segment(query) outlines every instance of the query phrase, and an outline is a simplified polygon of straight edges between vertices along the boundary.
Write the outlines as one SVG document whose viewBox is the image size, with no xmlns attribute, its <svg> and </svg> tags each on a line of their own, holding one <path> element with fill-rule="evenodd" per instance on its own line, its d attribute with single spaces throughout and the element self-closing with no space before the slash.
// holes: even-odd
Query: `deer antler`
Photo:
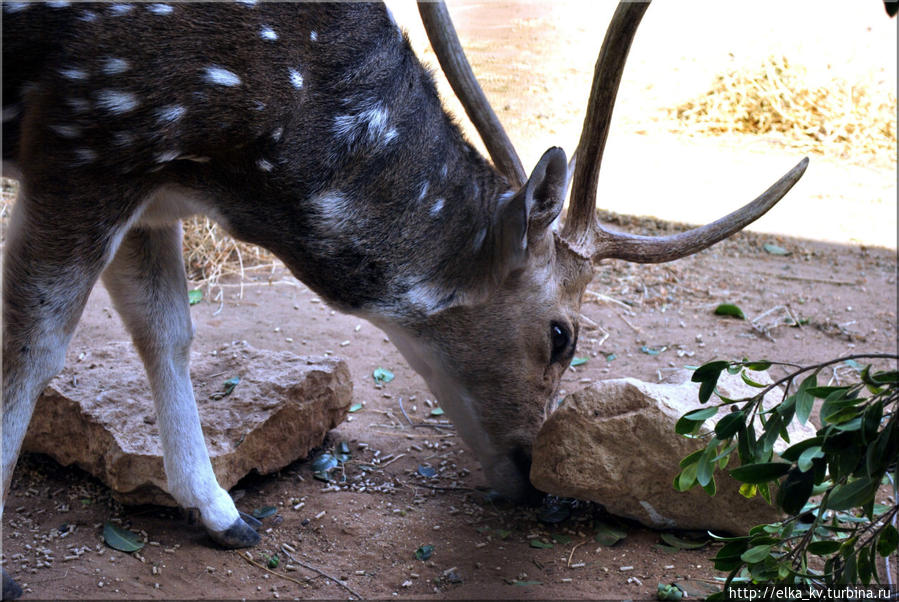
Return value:
<svg viewBox="0 0 899 602">
<path fill-rule="evenodd" d="M 596 65 L 587 112 L 576 154 L 572 159 L 574 170 L 570 207 L 562 234 L 572 248 L 596 261 L 606 257 L 645 263 L 670 261 L 699 251 L 735 233 L 765 213 L 785 195 L 804 173 L 809 160 L 805 158 L 753 202 L 714 222 L 679 234 L 662 237 L 646 237 L 611 231 L 602 228 L 595 215 L 597 184 L 602 157 L 620 80 L 631 44 L 643 15 L 648 7 L 648 2 L 621 2 L 615 12 L 602 45 Z"/>
<path fill-rule="evenodd" d="M 561 236 L 572 250 L 594 262 L 607 257 L 645 263 L 670 261 L 699 251 L 733 234 L 757 219 L 777 203 L 802 176 L 808 164 L 806 157 L 754 201 L 716 221 L 675 235 L 660 237 L 647 237 L 605 230 L 595 216 L 598 176 L 619 84 L 633 38 L 649 2 L 621 2 L 616 9 L 606 33 L 595 68 L 587 112 L 578 146 L 569 163 L 573 176 L 570 206 Z M 433 48 L 452 87 L 485 143 L 494 163 L 513 185 L 522 186 L 526 178 L 517 154 L 486 99 L 467 61 L 444 3 L 419 1 L 419 10 Z"/>
<path fill-rule="evenodd" d="M 527 177 L 519 157 L 506 133 L 486 98 L 467 60 L 444 2 L 419 1 L 418 7 L 426 32 L 440 64 L 453 90 L 461 102 L 464 109 L 482 138 L 494 164 L 513 186 L 521 188 L 526 181 Z"/>
</svg>

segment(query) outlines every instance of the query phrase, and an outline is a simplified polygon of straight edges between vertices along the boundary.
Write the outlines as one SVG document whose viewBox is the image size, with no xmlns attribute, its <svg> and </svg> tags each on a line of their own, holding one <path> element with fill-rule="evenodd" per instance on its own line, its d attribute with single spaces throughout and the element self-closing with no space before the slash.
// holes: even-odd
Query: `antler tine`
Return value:
<svg viewBox="0 0 899 602">
<path fill-rule="evenodd" d="M 418 8 L 427 34 L 441 67 L 454 91 L 481 137 L 496 167 L 509 181 L 513 186 L 522 187 L 527 179 L 524 169 L 516 151 L 481 89 L 467 60 L 444 2 L 418 1 Z"/>
<path fill-rule="evenodd" d="M 598 175 L 619 84 L 630 46 L 643 15 L 648 7 L 649 2 L 620 2 L 608 29 L 596 64 L 587 113 L 578 147 L 572 159 L 574 171 L 570 209 L 562 234 L 569 246 L 583 256 L 596 261 L 607 257 L 643 263 L 666 262 L 695 253 L 731 235 L 757 219 L 777 203 L 803 175 L 808 164 L 806 157 L 754 201 L 714 222 L 679 234 L 662 237 L 647 237 L 611 231 L 602 228 L 595 215 Z"/>
<path fill-rule="evenodd" d="M 669 261 L 695 253 L 732 235 L 760 217 L 776 204 L 802 176 L 808 165 L 807 156 L 752 202 L 714 222 L 673 235 L 660 237 L 648 237 L 605 230 L 595 223 L 595 237 L 591 254 L 594 262 L 604 258 L 614 258 L 643 263 L 656 263 Z"/>
<path fill-rule="evenodd" d="M 563 231 L 563 237 L 577 244 L 590 246 L 595 223 L 596 195 L 599 171 L 619 84 L 630 46 L 643 15 L 649 6 L 649 2 L 621 2 L 617 7 L 607 31 L 596 63 L 587 112 L 575 156 L 572 160 L 574 169 L 570 207 Z"/>
</svg>

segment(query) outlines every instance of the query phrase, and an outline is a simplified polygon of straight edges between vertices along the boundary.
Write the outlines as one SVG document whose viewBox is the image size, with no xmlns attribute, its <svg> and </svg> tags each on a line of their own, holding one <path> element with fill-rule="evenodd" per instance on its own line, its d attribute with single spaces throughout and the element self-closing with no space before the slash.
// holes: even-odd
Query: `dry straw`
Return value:
<svg viewBox="0 0 899 602">
<path fill-rule="evenodd" d="M 692 134 L 721 134 L 734 132 L 759 135 L 780 133 L 783 143 L 803 151 L 833 156 L 857 163 L 875 162 L 882 165 L 895 165 L 897 158 L 896 118 L 897 102 L 892 83 L 870 77 L 865 81 L 848 82 L 831 76 L 816 86 L 805 68 L 791 63 L 784 57 L 769 57 L 758 70 L 750 71 L 734 71 L 717 77 L 713 86 L 707 93 L 670 110 L 685 130 Z"/>
</svg>

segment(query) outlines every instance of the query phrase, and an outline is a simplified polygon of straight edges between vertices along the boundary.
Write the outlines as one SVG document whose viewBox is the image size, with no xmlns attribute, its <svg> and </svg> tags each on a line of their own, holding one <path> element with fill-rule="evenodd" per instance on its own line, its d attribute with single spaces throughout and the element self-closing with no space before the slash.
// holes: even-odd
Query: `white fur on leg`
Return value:
<svg viewBox="0 0 899 602">
<path fill-rule="evenodd" d="M 177 223 L 133 230 L 124 238 L 120 249 L 103 276 L 115 306 L 129 330 L 143 360 L 153 394 L 162 446 L 169 491 L 179 504 L 186 508 L 199 508 L 204 526 L 213 531 L 224 531 L 237 521 L 239 515 L 232 499 L 217 483 L 204 440 L 189 374 L 189 353 L 193 332 L 187 297 L 186 278 L 181 257 L 181 225 Z"/>
</svg>

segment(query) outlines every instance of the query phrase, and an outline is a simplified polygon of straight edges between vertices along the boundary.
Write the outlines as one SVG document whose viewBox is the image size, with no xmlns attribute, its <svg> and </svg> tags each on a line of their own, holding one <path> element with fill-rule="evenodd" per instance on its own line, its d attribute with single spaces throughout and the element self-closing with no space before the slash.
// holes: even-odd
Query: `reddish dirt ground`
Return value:
<svg viewBox="0 0 899 602">
<path fill-rule="evenodd" d="M 366 406 L 328 435 L 324 449 L 348 441 L 354 459 L 347 465 L 348 489 L 331 490 L 314 478 L 308 461 L 298 461 L 274 475 L 248 477 L 232 492 L 244 511 L 275 505 L 277 514 L 264 520 L 263 542 L 251 553 L 259 564 L 274 552 L 281 555 L 280 577 L 251 564 L 238 552 L 218 549 L 177 511 L 156 507 L 121 507 L 103 486 L 75 468 L 62 468 L 46 458 L 25 456 L 17 469 L 3 522 L 4 565 L 26 588 L 30 598 L 347 598 L 349 590 L 285 557 L 281 545 L 292 546 L 294 559 L 341 580 L 364 598 L 651 598 L 658 583 L 687 582 L 697 593 L 716 576 L 709 563 L 715 547 L 672 554 L 659 547 L 660 533 L 627 523 L 628 536 L 612 548 L 595 543 L 591 521 L 605 518 L 599 505 L 581 504 L 560 524 L 541 524 L 534 509 L 494 506 L 478 490 L 486 485 L 477 463 L 452 430 L 414 429 L 403 418 L 398 399 L 415 423 L 427 416 L 428 390 L 381 334 L 369 324 L 331 310 L 280 270 L 247 279 L 241 300 L 238 287 L 225 287 L 224 304 L 202 302 L 192 309 L 199 332 L 192 353 L 209 354 L 239 339 L 261 349 L 287 349 L 304 354 L 331 353 L 346 358 L 354 375 L 355 399 Z M 636 266 L 614 261 L 599 266 L 589 290 L 613 298 L 613 302 L 589 293 L 582 313 L 598 326 L 582 333 L 578 354 L 590 360 L 563 378 L 568 391 L 594 380 L 626 375 L 654 382 L 671 370 L 717 358 L 765 358 L 809 363 L 851 353 L 896 351 L 896 260 L 894 251 L 743 234 L 698 255 L 663 266 Z M 68 355 L 72 365 L 98 341 L 127 339 L 102 287 L 95 291 Z M 101 542 L 102 523 L 114 517 L 152 542 L 136 555 L 112 551 Z M 724 301 L 738 304 L 751 319 L 781 305 L 808 323 L 800 328 L 781 325 L 781 309 L 762 319 L 770 338 L 746 322 L 713 315 L 713 308 Z M 612 219 L 617 227 L 656 233 L 671 226 L 654 220 Z M 421 463 L 445 463 L 439 478 L 424 479 L 414 472 Z M 386 460 L 366 477 L 365 492 L 354 479 L 376 456 Z M 394 381 L 377 387 L 370 374 L 380 366 L 396 374 Z M 791 252 L 790 256 L 770 256 L 761 245 L 772 241 Z M 535 534 L 555 543 L 552 549 L 533 548 L 528 542 Z M 416 560 L 414 551 L 424 544 L 435 546 L 429 561 Z M 654 357 L 640 351 L 643 346 L 666 350 Z M 541 583 L 527 586 L 510 584 L 513 580 Z M 60 528 L 75 530 L 62 538 Z"/>
</svg>

